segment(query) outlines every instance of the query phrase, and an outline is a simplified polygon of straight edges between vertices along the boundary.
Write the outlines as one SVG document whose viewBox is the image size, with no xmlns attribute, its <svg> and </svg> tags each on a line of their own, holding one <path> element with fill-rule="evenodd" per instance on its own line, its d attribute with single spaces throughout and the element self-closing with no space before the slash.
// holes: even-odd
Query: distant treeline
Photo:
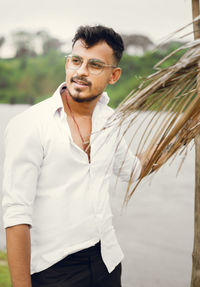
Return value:
<svg viewBox="0 0 200 287">
<path fill-rule="evenodd" d="M 45 52 L 38 55 L 32 54 L 21 54 L 11 59 L 0 59 L 0 103 L 8 103 L 12 104 L 23 103 L 34 104 L 50 96 L 61 82 L 65 80 L 65 61 L 64 54 L 58 49 L 46 49 Z M 108 86 L 107 90 L 111 99 L 110 103 L 112 107 L 116 107 L 129 93 L 132 89 L 136 88 L 144 77 L 154 72 L 153 66 L 171 51 L 181 45 L 175 42 L 168 46 L 167 49 L 161 49 L 154 52 L 145 52 L 143 56 L 132 56 L 125 53 L 120 64 L 122 68 L 122 76 L 118 82 L 118 83 L 112 86 Z M 164 65 L 169 65 L 176 61 L 180 54 L 179 55 L 169 59 Z"/>
</svg>

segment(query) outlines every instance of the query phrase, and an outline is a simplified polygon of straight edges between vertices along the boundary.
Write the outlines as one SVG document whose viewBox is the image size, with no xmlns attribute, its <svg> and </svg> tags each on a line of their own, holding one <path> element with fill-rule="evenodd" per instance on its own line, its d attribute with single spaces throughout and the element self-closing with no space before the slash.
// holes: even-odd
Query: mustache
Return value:
<svg viewBox="0 0 200 287">
<path fill-rule="evenodd" d="M 83 82 L 87 85 L 90 86 L 93 84 L 85 78 L 83 77 L 75 76 L 71 78 L 71 82 L 78 80 Z"/>
</svg>

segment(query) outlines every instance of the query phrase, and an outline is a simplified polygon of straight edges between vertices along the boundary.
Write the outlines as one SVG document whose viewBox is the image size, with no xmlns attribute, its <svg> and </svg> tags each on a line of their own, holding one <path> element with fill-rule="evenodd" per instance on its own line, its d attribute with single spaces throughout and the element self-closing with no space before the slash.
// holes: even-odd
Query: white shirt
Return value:
<svg viewBox="0 0 200 287">
<path fill-rule="evenodd" d="M 129 180 L 130 172 L 134 170 L 134 179 L 138 178 L 141 168 L 139 160 L 133 154 L 126 155 L 127 147 L 125 142 L 121 142 L 117 150 L 117 132 L 110 137 L 111 128 L 98 132 L 105 123 L 107 118 L 114 112 L 107 104 L 109 100 L 107 93 L 103 93 L 93 112 L 92 119 L 91 150 L 90 158 L 91 162 L 89 163 L 87 154 L 73 142 L 60 94 L 63 83 L 56 91 L 52 97 L 29 108 L 25 111 L 11 119 L 7 126 L 5 133 L 5 155 L 3 189 L 3 210 L 4 228 L 20 224 L 29 224 L 31 228 L 31 274 L 44 270 L 70 254 L 94 245 L 100 240 L 102 257 L 107 268 L 110 273 L 123 258 L 123 254 L 118 243 L 112 223 L 112 214 L 109 202 L 109 183 L 113 172 L 118 173 L 125 154 L 126 160 L 120 173 L 122 180 Z"/>
</svg>

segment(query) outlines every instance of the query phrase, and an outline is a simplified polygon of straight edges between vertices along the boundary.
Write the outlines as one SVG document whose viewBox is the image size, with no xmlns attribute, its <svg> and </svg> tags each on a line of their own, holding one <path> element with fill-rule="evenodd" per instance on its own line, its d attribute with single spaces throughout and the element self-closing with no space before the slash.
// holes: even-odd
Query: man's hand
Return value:
<svg viewBox="0 0 200 287">
<path fill-rule="evenodd" d="M 21 225 L 18 225 L 6 228 L 6 240 L 7 246 L 8 262 L 11 276 L 12 284 L 13 287 L 30 287 L 32 286 L 31 282 L 30 271 L 30 234 L 29 225 L 23 224 L 19 224 Z"/>
</svg>

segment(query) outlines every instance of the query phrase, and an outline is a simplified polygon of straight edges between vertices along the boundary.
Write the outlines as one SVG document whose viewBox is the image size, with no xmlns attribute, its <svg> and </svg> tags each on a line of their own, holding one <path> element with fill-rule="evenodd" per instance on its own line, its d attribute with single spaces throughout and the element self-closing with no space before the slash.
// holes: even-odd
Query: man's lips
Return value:
<svg viewBox="0 0 200 287">
<path fill-rule="evenodd" d="M 72 77 L 71 82 L 76 84 L 80 86 L 90 86 L 91 85 L 90 82 L 89 82 L 85 80 L 74 78 L 73 79 Z"/>
<path fill-rule="evenodd" d="M 71 81 L 74 83 L 78 85 L 84 86 L 88 86 L 88 84 L 84 82 L 80 81 Z"/>
</svg>

